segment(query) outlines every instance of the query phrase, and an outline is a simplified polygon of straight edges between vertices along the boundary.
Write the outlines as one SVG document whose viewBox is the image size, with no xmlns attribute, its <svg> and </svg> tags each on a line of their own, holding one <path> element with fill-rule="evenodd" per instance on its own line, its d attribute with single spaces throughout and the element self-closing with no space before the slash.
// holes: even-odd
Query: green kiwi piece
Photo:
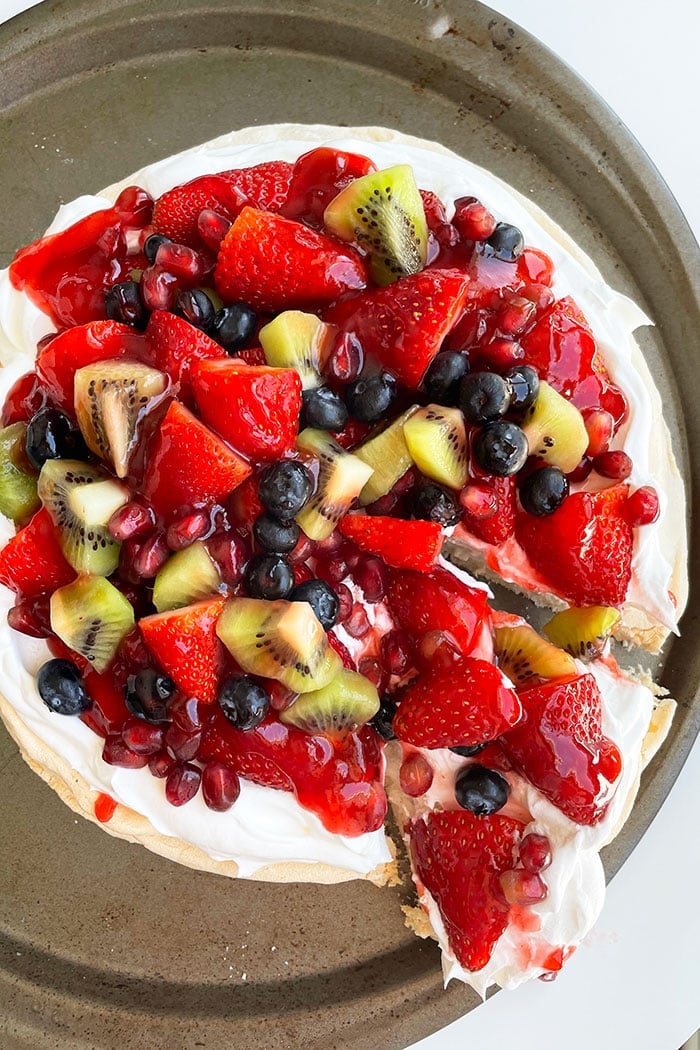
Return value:
<svg viewBox="0 0 700 1050">
<path fill-rule="evenodd" d="M 38 494 L 58 529 L 61 549 L 66 559 L 76 571 L 101 576 L 108 576 L 118 567 L 120 545 L 110 537 L 107 525 L 114 512 L 129 501 L 130 494 L 126 486 L 106 476 L 93 467 L 77 460 L 47 460 L 40 473 L 38 483 Z"/>
<path fill-rule="evenodd" d="M 527 437 L 530 454 L 540 458 L 552 466 L 557 466 L 566 474 L 574 470 L 580 462 L 588 447 L 589 439 L 581 412 L 546 382 L 541 380 L 536 401 L 527 411 L 521 426 Z"/>
<path fill-rule="evenodd" d="M 379 709 L 380 702 L 377 690 L 363 675 L 343 669 L 324 687 L 300 695 L 292 705 L 280 713 L 280 720 L 286 724 L 293 725 L 311 734 L 319 733 L 334 736 L 339 736 L 351 731 L 370 720 Z"/>
<path fill-rule="evenodd" d="M 303 453 L 309 453 L 315 457 L 317 474 L 316 488 L 309 501 L 295 519 L 308 538 L 315 540 L 325 539 L 333 532 L 337 524 L 363 489 L 373 472 L 373 468 L 355 455 L 347 452 L 325 431 L 308 428 L 300 433 L 297 439 L 297 448 Z"/>
<path fill-rule="evenodd" d="M 27 522 L 40 503 L 37 491 L 37 476 L 31 473 L 24 452 L 27 426 L 22 422 L 18 422 L 0 430 L 0 513 L 18 523 Z"/>
<path fill-rule="evenodd" d="M 602 655 L 606 644 L 621 615 L 618 609 L 602 606 L 577 608 L 573 607 L 556 614 L 542 629 L 551 642 L 580 659 L 587 662 L 595 659 Z"/>
<path fill-rule="evenodd" d="M 197 541 L 186 548 L 173 554 L 157 574 L 154 582 L 153 595 L 153 603 L 159 613 L 183 607 L 215 594 L 219 589 L 222 582 L 220 574 L 203 541 Z"/>
<path fill-rule="evenodd" d="M 458 490 L 463 488 L 467 480 L 467 452 L 466 429 L 463 415 L 459 409 L 431 404 L 413 413 L 403 426 L 404 435 L 410 455 L 421 473 L 439 483 Z"/>
<path fill-rule="evenodd" d="M 418 406 L 412 406 L 391 424 L 353 450 L 353 455 L 369 465 L 374 472 L 359 493 L 359 505 L 366 506 L 389 492 L 394 485 L 414 463 L 404 436 L 403 425 L 416 410 Z"/>
<path fill-rule="evenodd" d="M 325 631 L 307 602 L 270 601 L 250 598 L 234 598 L 227 603 L 217 623 L 216 633 L 244 671 L 259 676 L 276 679 L 295 692 L 302 693 L 313 691 L 326 685 L 343 669 L 340 659 L 330 646 Z"/>
<path fill-rule="evenodd" d="M 519 685 L 533 678 L 552 679 L 569 677 L 577 674 L 577 668 L 571 655 L 542 638 L 534 629 L 524 624 L 519 626 L 495 628 L 494 637 L 494 644 L 499 667 L 515 685 Z"/>
<path fill-rule="evenodd" d="M 52 630 L 67 646 L 87 659 L 98 673 L 104 672 L 114 657 L 121 643 L 134 626 L 134 611 L 129 601 L 121 592 L 102 576 L 81 575 L 73 582 L 56 590 L 50 598 L 50 621 Z"/>
<path fill-rule="evenodd" d="M 268 364 L 274 367 L 293 368 L 299 373 L 304 391 L 315 388 L 322 384 L 320 372 L 331 349 L 337 332 L 337 328 L 322 321 L 315 315 L 296 310 L 282 312 L 259 331 L 259 339 Z"/>
<path fill-rule="evenodd" d="M 74 405 L 79 426 L 88 447 L 102 459 L 112 465 L 117 476 L 121 478 L 126 476 L 130 457 L 136 443 L 139 422 L 164 392 L 168 384 L 167 375 L 138 362 L 119 360 L 107 360 L 77 369 L 74 379 Z"/>
<path fill-rule="evenodd" d="M 355 179 L 331 201 L 324 213 L 324 224 L 329 231 L 344 240 L 353 242 L 370 254 L 370 268 L 373 279 L 378 285 L 388 285 L 400 277 L 418 272 L 424 268 L 427 255 L 428 232 L 423 203 L 412 169 L 409 165 L 402 164 Z"/>
</svg>

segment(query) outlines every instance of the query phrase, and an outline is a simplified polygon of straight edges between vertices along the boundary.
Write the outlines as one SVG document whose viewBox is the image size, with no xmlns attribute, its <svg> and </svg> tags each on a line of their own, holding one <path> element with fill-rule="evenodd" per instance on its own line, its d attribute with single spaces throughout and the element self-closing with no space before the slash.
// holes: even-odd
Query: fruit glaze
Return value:
<svg viewBox="0 0 700 1050">
<path fill-rule="evenodd" d="M 0 447 L 0 509 L 11 520 L 0 560 L 10 643 L 0 665 L 0 686 L 33 732 L 72 763 L 92 787 L 145 815 L 159 832 L 191 842 L 250 876 L 274 861 L 320 861 L 362 875 L 391 860 L 385 841 L 384 740 L 400 739 L 399 795 L 418 891 L 443 948 L 446 970 L 480 989 L 557 971 L 594 920 L 602 904 L 603 876 L 597 850 L 616 832 L 640 773 L 642 745 L 654 704 L 650 691 L 620 674 L 606 650 L 624 607 L 637 604 L 667 629 L 675 629 L 663 491 L 656 490 L 655 454 L 641 423 L 655 391 L 636 372 L 632 329 L 646 319 L 630 302 L 612 291 L 499 181 L 460 159 L 409 139 L 330 141 L 305 151 L 302 129 L 251 129 L 152 166 L 121 186 L 63 208 L 47 236 L 20 251 L 0 282 L 4 401 Z M 563 596 L 571 606 L 546 625 L 547 641 L 522 622 L 491 613 L 485 588 L 441 559 L 442 539 L 452 532 L 506 554 L 486 560 L 496 570 L 517 562 L 514 581 Z M 596 345 L 590 321 L 614 353 Z"/>
</svg>

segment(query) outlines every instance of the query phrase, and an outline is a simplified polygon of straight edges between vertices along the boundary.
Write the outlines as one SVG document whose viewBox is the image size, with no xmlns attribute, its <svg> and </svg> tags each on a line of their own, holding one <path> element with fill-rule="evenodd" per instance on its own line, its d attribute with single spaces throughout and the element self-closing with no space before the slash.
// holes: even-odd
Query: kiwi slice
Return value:
<svg viewBox="0 0 700 1050">
<path fill-rule="evenodd" d="M 297 448 L 303 453 L 310 453 L 317 460 L 317 478 L 315 491 L 306 505 L 295 519 L 308 538 L 315 540 L 325 539 L 333 532 L 337 524 L 360 493 L 373 472 L 373 468 L 355 455 L 347 452 L 325 431 L 308 428 L 300 433 L 297 439 Z"/>
<path fill-rule="evenodd" d="M 121 643 L 134 626 L 134 611 L 128 599 L 107 580 L 100 576 L 82 575 L 71 583 L 56 590 L 50 598 L 50 621 L 53 632 L 69 647 L 87 659 L 98 673 L 103 673 L 114 657 Z"/>
<path fill-rule="evenodd" d="M 542 629 L 552 643 L 584 661 L 590 661 L 599 657 L 603 652 L 610 635 L 620 619 L 620 612 L 616 608 L 601 606 L 576 608 L 573 607 L 556 614 Z"/>
<path fill-rule="evenodd" d="M 220 574 L 204 542 L 198 541 L 172 555 L 158 573 L 155 579 L 153 591 L 153 603 L 159 613 L 183 607 L 210 596 L 218 591 L 222 581 Z"/>
<path fill-rule="evenodd" d="M 37 476 L 32 474 L 24 453 L 27 426 L 21 421 L 0 430 L 0 513 L 18 523 L 23 523 L 29 519 L 38 507 L 40 502 L 37 492 Z"/>
<path fill-rule="evenodd" d="M 315 388 L 322 384 L 320 371 L 332 347 L 337 331 L 335 327 L 322 321 L 315 315 L 295 310 L 282 312 L 259 331 L 259 339 L 268 364 L 274 367 L 293 368 L 299 373 L 304 391 Z"/>
<path fill-rule="evenodd" d="M 424 268 L 427 255 L 428 231 L 423 203 L 411 166 L 402 164 L 355 179 L 331 201 L 324 213 L 324 223 L 327 229 L 343 240 L 354 242 L 369 254 L 371 274 L 376 284 L 387 285 L 402 276 L 416 273 Z"/>
<path fill-rule="evenodd" d="M 527 410 L 522 426 L 527 438 L 530 455 L 537 456 L 553 466 L 558 466 L 565 475 L 574 470 L 581 460 L 588 446 L 589 439 L 581 412 L 570 402 L 544 381 L 540 381 L 538 395 L 532 406 Z"/>
<path fill-rule="evenodd" d="M 76 571 L 107 577 L 118 567 L 120 544 L 113 540 L 108 531 L 107 525 L 114 512 L 129 501 L 130 493 L 125 486 L 101 473 L 93 467 L 77 460 L 47 460 L 42 468 L 38 481 L 38 495 L 59 530 L 59 541 L 64 556 Z"/>
<path fill-rule="evenodd" d="M 403 425 L 416 410 L 418 406 L 412 406 L 390 425 L 353 450 L 353 455 L 369 465 L 374 472 L 361 490 L 359 497 L 359 504 L 364 506 L 373 502 L 389 492 L 394 485 L 414 463 L 404 436 Z"/>
<path fill-rule="evenodd" d="M 409 453 L 422 474 L 437 482 L 459 491 L 467 482 L 467 447 L 465 422 L 461 410 L 432 404 L 413 413 L 404 424 L 403 430 Z"/>
<path fill-rule="evenodd" d="M 112 465 L 117 476 L 121 478 L 126 476 L 130 457 L 136 442 L 139 421 L 166 389 L 169 380 L 163 373 L 137 362 L 121 360 L 106 360 L 76 370 L 74 381 L 74 404 L 79 426 L 88 447 L 99 457 Z"/>
<path fill-rule="evenodd" d="M 355 729 L 370 720 L 379 709 L 380 702 L 377 690 L 363 675 L 347 670 L 341 670 L 328 684 L 321 688 L 303 694 L 288 708 L 279 715 L 284 723 L 295 726 L 311 734 L 321 733 L 332 736 L 340 736 Z"/>
<path fill-rule="evenodd" d="M 343 668 L 340 659 L 329 644 L 325 632 L 308 602 L 271 601 L 249 598 L 234 598 L 227 603 L 217 623 L 217 634 L 243 670 L 249 673 L 278 680 L 295 692 L 304 693 L 319 689 L 328 684 Z"/>
<path fill-rule="evenodd" d="M 551 679 L 568 677 L 577 674 L 577 668 L 572 657 L 541 637 L 535 630 L 526 625 L 496 628 L 494 635 L 494 643 L 500 669 L 507 675 L 514 684 L 519 685 L 533 678 Z"/>
</svg>

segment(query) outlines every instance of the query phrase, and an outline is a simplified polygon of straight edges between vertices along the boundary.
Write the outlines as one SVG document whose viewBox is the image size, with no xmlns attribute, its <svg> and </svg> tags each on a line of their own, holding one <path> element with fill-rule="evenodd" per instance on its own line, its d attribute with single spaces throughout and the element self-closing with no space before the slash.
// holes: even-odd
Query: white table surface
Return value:
<svg viewBox="0 0 700 1050">
<path fill-rule="evenodd" d="M 700 830 L 695 799 L 700 799 L 700 745 L 698 741 L 664 806 L 641 842 L 609 887 L 605 908 L 594 931 L 554 983 L 533 982 L 511 993 L 499 994 L 472 1012 L 410 1050 L 453 1050 L 464 1047 L 497 1046 L 531 1050 L 675 1050 L 700 1027 L 700 909 L 696 904 L 700 869 Z M 667 181 L 700 240 L 700 138 L 696 111 L 700 102 L 700 64 L 696 47 L 700 32 L 700 7 L 695 0 L 594 0 L 575 4 L 562 0 L 492 0 L 490 5 L 540 38 L 598 91 L 631 129 Z M 0 22 L 33 5 L 32 0 L 0 0 Z"/>
</svg>

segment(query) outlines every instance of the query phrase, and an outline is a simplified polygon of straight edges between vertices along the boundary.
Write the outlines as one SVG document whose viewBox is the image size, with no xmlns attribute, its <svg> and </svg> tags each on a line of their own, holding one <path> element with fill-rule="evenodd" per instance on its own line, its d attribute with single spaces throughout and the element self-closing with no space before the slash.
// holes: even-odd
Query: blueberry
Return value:
<svg viewBox="0 0 700 1050">
<path fill-rule="evenodd" d="M 313 475 L 302 463 L 292 460 L 282 460 L 266 468 L 259 477 L 258 494 L 263 507 L 275 518 L 282 521 L 291 520 L 307 503 L 314 489 Z"/>
<path fill-rule="evenodd" d="M 328 431 L 335 432 L 341 431 L 347 423 L 348 417 L 348 409 L 339 394 L 327 387 L 321 387 L 303 392 L 303 425 Z"/>
<path fill-rule="evenodd" d="M 488 742 L 475 745 L 467 746 L 457 746 L 449 748 L 450 751 L 462 757 L 471 757 L 481 752 L 484 748 L 488 746 Z"/>
<path fill-rule="evenodd" d="M 216 312 L 212 302 L 208 295 L 200 288 L 180 290 L 175 303 L 175 312 L 186 319 L 192 325 L 206 332 L 213 324 Z"/>
<path fill-rule="evenodd" d="M 517 227 L 504 223 L 497 223 L 494 231 L 484 243 L 485 247 L 485 252 L 503 261 L 514 262 L 522 253 L 524 249 L 524 239 L 522 233 Z"/>
<path fill-rule="evenodd" d="M 510 786 L 506 778 L 496 771 L 475 763 L 470 765 L 458 775 L 455 785 L 455 797 L 458 804 L 463 808 L 469 810 L 477 816 L 488 816 L 498 811 L 504 806 L 508 799 L 510 791 Z"/>
<path fill-rule="evenodd" d="M 516 474 L 524 465 L 529 453 L 527 438 L 522 429 L 514 423 L 502 420 L 498 420 L 486 424 L 477 434 L 472 447 L 472 454 L 477 465 L 488 474 L 504 477 Z"/>
<path fill-rule="evenodd" d="M 145 241 L 143 250 L 147 260 L 151 264 L 155 263 L 156 256 L 159 248 L 162 244 L 171 242 L 171 238 L 161 234 L 152 234 Z"/>
<path fill-rule="evenodd" d="M 48 459 L 74 458 L 81 459 L 88 455 L 80 430 L 74 427 L 69 417 L 57 409 L 46 407 L 41 409 L 32 417 L 27 426 L 25 441 L 26 454 L 31 464 L 39 470 Z"/>
<path fill-rule="evenodd" d="M 286 599 L 289 595 L 294 585 L 294 575 L 290 563 L 284 556 L 273 553 L 258 554 L 251 559 L 245 569 L 244 581 L 249 597 L 269 600 Z"/>
<path fill-rule="evenodd" d="M 461 513 L 452 495 L 436 483 L 427 483 L 416 489 L 412 495 L 411 517 L 418 519 L 436 522 L 442 525 L 453 525 L 460 521 Z"/>
<path fill-rule="evenodd" d="M 257 315 L 253 309 L 245 303 L 237 302 L 223 307 L 216 313 L 209 333 L 228 353 L 233 354 L 237 353 L 251 337 L 257 324 Z"/>
<path fill-rule="evenodd" d="M 339 598 L 335 591 L 325 581 L 318 579 L 311 579 L 303 582 L 294 588 L 289 596 L 289 600 L 293 601 L 306 602 L 311 605 L 314 613 L 325 630 L 332 628 L 336 623 L 340 608 Z"/>
<path fill-rule="evenodd" d="M 525 511 L 534 516 L 542 517 L 551 514 L 561 505 L 568 495 L 569 491 L 569 482 L 563 473 L 558 467 L 552 466 L 535 470 L 524 479 L 519 489 L 520 501 Z"/>
<path fill-rule="evenodd" d="M 253 524 L 253 534 L 258 544 L 266 551 L 283 554 L 292 551 L 297 544 L 300 536 L 300 527 L 293 522 L 280 522 L 269 515 L 265 514 L 258 517 Z"/>
<path fill-rule="evenodd" d="M 249 676 L 243 675 L 224 679 L 218 695 L 218 702 L 226 718 L 239 729 L 245 731 L 251 730 L 260 724 L 268 713 L 270 702 L 270 697 L 268 693 L 256 680 Z"/>
<path fill-rule="evenodd" d="M 346 403 L 351 415 L 356 419 L 363 422 L 374 422 L 379 420 L 387 414 L 396 398 L 396 380 L 387 372 L 359 378 L 348 386 L 345 393 Z"/>
<path fill-rule="evenodd" d="M 469 364 L 467 356 L 463 353 L 456 351 L 442 351 L 436 355 L 429 367 L 423 380 L 423 388 L 430 401 L 444 406 L 454 406 L 458 403 L 460 382 L 469 370 Z"/>
<path fill-rule="evenodd" d="M 504 378 L 509 382 L 511 389 L 511 399 L 509 412 L 522 413 L 534 403 L 539 391 L 539 377 L 535 369 L 527 365 L 518 365 L 506 372 Z"/>
<path fill-rule="evenodd" d="M 132 280 L 115 283 L 105 294 L 105 311 L 107 318 L 140 329 L 145 328 L 149 317 L 149 312 L 141 298 L 139 284 Z"/>
<path fill-rule="evenodd" d="M 393 719 L 397 710 L 397 706 L 391 697 L 385 694 L 381 697 L 379 709 L 372 719 L 370 723 L 381 737 L 387 741 L 396 739 L 393 729 Z"/>
<path fill-rule="evenodd" d="M 151 668 L 143 668 L 137 674 L 128 676 L 125 688 L 125 703 L 131 714 L 153 724 L 168 721 L 167 702 L 175 690 L 175 683 L 166 675 L 162 674 Z"/>
<path fill-rule="evenodd" d="M 507 412 L 510 406 L 512 392 L 509 382 L 495 372 L 481 371 L 465 376 L 460 383 L 459 396 L 459 405 L 467 422 L 473 425 L 479 425 L 499 419 Z"/>
<path fill-rule="evenodd" d="M 80 673 L 76 665 L 67 660 L 55 658 L 48 661 L 40 667 L 37 677 L 37 687 L 42 700 L 50 710 L 63 715 L 76 715 L 87 709 L 91 704 L 91 700 L 85 690 Z"/>
</svg>

